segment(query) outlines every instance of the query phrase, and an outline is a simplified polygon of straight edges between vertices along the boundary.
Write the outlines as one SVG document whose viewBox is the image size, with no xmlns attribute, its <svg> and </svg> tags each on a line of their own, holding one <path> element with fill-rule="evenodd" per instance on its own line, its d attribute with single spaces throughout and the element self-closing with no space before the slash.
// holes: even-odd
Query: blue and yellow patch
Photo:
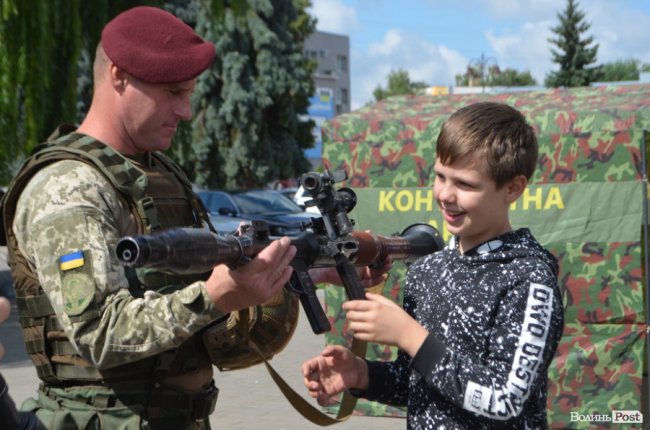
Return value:
<svg viewBox="0 0 650 430">
<path fill-rule="evenodd" d="M 83 251 L 78 251 L 64 255 L 59 258 L 60 270 L 65 271 L 81 267 L 85 264 Z"/>
</svg>

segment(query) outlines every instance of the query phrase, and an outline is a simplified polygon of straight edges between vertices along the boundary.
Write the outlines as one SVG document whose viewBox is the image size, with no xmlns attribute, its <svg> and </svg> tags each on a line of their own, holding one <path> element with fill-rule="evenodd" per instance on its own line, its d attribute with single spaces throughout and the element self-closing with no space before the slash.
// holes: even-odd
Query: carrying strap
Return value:
<svg viewBox="0 0 650 430">
<path fill-rule="evenodd" d="M 305 418 L 316 425 L 323 426 L 328 426 L 342 422 L 347 421 L 352 415 L 358 399 L 346 391 L 343 393 L 342 398 L 337 415 L 333 417 L 324 413 L 315 407 L 300 395 L 288 384 L 263 355 L 257 346 L 251 341 L 250 346 L 263 360 L 269 374 L 285 397 L 294 408 L 298 412 Z M 355 355 L 364 358 L 367 347 L 367 342 L 354 339 L 351 348 Z"/>
<path fill-rule="evenodd" d="M 298 412 L 305 418 L 316 425 L 323 426 L 328 426 L 346 421 L 352 416 L 358 399 L 347 391 L 343 393 L 336 418 L 324 413 L 306 400 L 291 387 L 273 367 L 265 357 L 253 340 L 249 338 L 249 345 L 252 350 L 257 353 L 264 363 L 267 370 L 271 377 L 285 397 L 294 408 Z M 367 348 L 367 342 L 354 338 L 349 349 L 358 357 L 365 359 Z M 376 286 L 366 289 L 366 291 L 380 295 L 384 287 L 385 282 Z"/>
</svg>

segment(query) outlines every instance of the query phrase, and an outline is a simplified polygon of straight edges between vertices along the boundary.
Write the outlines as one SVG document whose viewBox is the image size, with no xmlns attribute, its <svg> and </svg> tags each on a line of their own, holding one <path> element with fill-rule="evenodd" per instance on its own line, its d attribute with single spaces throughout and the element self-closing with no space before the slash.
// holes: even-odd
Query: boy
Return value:
<svg viewBox="0 0 650 430">
<path fill-rule="evenodd" d="M 558 264 L 552 255 L 541 246 L 525 228 L 513 231 L 508 218 L 509 207 L 524 191 L 534 171 L 538 153 L 536 136 L 522 114 L 507 105 L 485 102 L 461 108 L 445 122 L 438 138 L 436 151 L 434 195 L 453 238 L 444 250 L 422 258 L 409 267 L 404 293 L 404 310 L 383 296 L 367 293 L 367 299 L 343 303 L 350 328 L 358 339 L 399 347 L 399 354 L 394 362 L 368 362 L 339 346 L 327 346 L 322 354 L 303 363 L 304 382 L 311 396 L 324 405 L 331 396 L 347 390 L 358 397 L 398 406 L 408 406 L 408 429 L 520 429 L 547 428 L 546 409 L 547 370 L 557 348 L 563 329 L 562 299 L 557 283 Z"/>
</svg>

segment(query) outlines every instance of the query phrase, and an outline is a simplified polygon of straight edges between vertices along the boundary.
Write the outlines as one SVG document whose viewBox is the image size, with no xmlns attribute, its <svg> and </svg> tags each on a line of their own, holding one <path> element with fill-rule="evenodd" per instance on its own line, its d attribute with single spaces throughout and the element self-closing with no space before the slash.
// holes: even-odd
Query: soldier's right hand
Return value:
<svg viewBox="0 0 650 430">
<path fill-rule="evenodd" d="M 290 264 L 296 253 L 296 248 L 292 246 L 289 238 L 285 237 L 274 241 L 266 247 L 250 262 L 235 270 L 229 268 L 225 265 L 220 265 L 214 268 L 210 277 L 205 283 L 206 290 L 213 301 L 222 312 L 227 313 L 263 303 L 280 292 L 280 291 L 289 280 L 293 270 Z"/>
</svg>

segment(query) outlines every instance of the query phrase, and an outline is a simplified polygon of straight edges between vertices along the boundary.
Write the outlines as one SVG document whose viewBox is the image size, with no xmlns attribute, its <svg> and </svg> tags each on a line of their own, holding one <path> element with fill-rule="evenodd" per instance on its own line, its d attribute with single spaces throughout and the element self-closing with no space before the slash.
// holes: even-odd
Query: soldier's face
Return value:
<svg viewBox="0 0 650 430">
<path fill-rule="evenodd" d="M 509 193 L 509 185 L 497 190 L 495 182 L 488 173 L 486 160 L 477 156 L 476 160 L 466 157 L 449 165 L 444 165 L 437 159 L 434 168 L 435 175 L 434 188 L 434 195 L 448 228 L 449 232 L 459 237 L 461 251 L 464 252 L 486 241 L 511 230 L 508 215 L 508 210 L 512 197 Z"/>
<path fill-rule="evenodd" d="M 122 100 L 123 112 L 122 122 L 137 152 L 160 151 L 167 150 L 181 120 L 190 120 L 192 116 L 190 98 L 195 86 L 195 80 L 172 84 L 154 84 L 145 82 L 129 76 L 129 81 L 124 91 Z"/>
</svg>

